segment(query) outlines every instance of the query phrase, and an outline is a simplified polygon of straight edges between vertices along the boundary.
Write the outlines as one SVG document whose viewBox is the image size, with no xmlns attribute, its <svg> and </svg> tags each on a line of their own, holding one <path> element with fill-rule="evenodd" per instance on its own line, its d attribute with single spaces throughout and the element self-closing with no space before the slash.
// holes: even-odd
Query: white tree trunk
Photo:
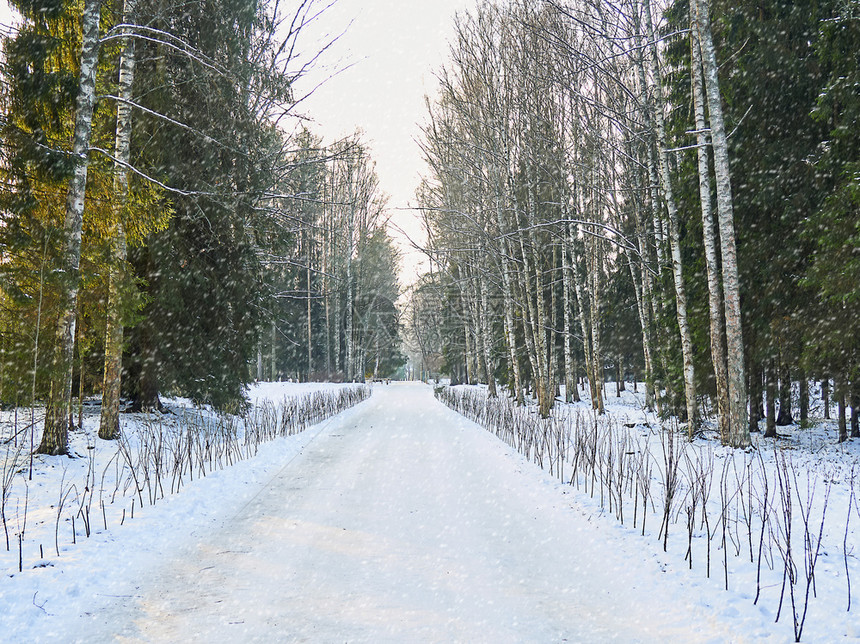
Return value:
<svg viewBox="0 0 860 644">
<path fill-rule="evenodd" d="M 601 241 L 593 238 L 587 245 L 587 251 L 589 267 L 588 279 L 591 303 L 590 312 L 591 344 L 593 391 L 595 397 L 596 407 L 599 414 L 604 414 L 605 410 L 603 394 L 603 364 L 601 355 L 600 312 L 602 289 L 601 278 Z"/>
<path fill-rule="evenodd" d="M 270 381 L 274 382 L 278 380 L 277 367 L 277 330 L 276 321 L 273 316 L 271 324 L 271 337 L 270 360 Z"/>
<path fill-rule="evenodd" d="M 105 358 L 102 402 L 100 420 L 99 437 L 103 439 L 115 439 L 119 437 L 119 410 L 121 390 L 123 327 L 121 312 L 123 295 L 122 288 L 127 251 L 123 215 L 128 199 L 128 165 L 130 161 L 130 147 L 132 123 L 132 89 L 135 67 L 135 52 L 134 37 L 124 39 L 120 56 L 116 129 L 115 140 L 114 190 L 115 194 L 113 233 L 109 274 L 108 299 L 105 339 Z M 123 11 L 123 23 L 133 24 L 135 17 L 135 0 L 125 0 Z"/>
<path fill-rule="evenodd" d="M 310 248 L 309 233 L 307 233 L 306 260 L 307 264 L 306 269 L 306 281 L 307 297 L 306 301 L 307 305 L 306 315 L 307 319 L 307 361 L 308 363 L 307 380 L 310 381 L 313 373 L 313 357 L 312 324 L 312 310 L 311 287 L 311 253 Z"/>
<path fill-rule="evenodd" d="M 708 159 L 703 79 L 701 69 L 701 54 L 695 22 L 691 35 L 692 84 L 696 129 L 699 187 L 703 226 L 703 234 L 709 295 L 710 338 L 712 359 L 715 376 L 719 430 L 723 444 L 727 443 L 730 431 L 730 414 L 723 318 L 723 299 L 719 273 L 715 225 L 712 205 L 710 172 Z"/>
<path fill-rule="evenodd" d="M 510 251 L 507 236 L 502 236 L 502 243 L 503 255 L 500 260 L 502 268 L 503 286 L 504 290 L 503 295 L 505 318 L 505 331 L 514 383 L 516 404 L 523 405 L 524 401 L 522 385 L 522 379 L 516 341 L 516 330 L 514 316 L 514 290 L 509 263 Z"/>
<path fill-rule="evenodd" d="M 263 380 L 263 359 L 262 342 L 260 338 L 257 343 L 257 349 L 256 372 L 256 379 L 259 383 Z"/>
<path fill-rule="evenodd" d="M 751 444 L 747 419 L 744 350 L 741 321 L 738 268 L 733 216 L 730 167 L 726 135 L 720 96 L 716 55 L 711 33 L 708 0 L 695 0 L 698 33 L 701 46 L 713 150 L 716 184 L 718 221 L 720 240 L 725 313 L 728 383 L 731 424 L 728 443 L 734 447 L 744 448 Z"/>
<path fill-rule="evenodd" d="M 599 406 L 598 401 L 599 393 L 595 387 L 593 346 L 590 327 L 590 305 L 586 297 L 586 290 L 583 285 L 581 276 L 576 262 L 576 258 L 572 256 L 573 268 L 573 277 L 574 293 L 583 341 L 583 346 L 586 372 L 588 376 L 592 407 L 596 411 Z M 573 248 L 573 233 L 571 228 L 570 238 L 571 248 Z"/>
<path fill-rule="evenodd" d="M 488 288 L 485 277 L 482 275 L 479 279 L 478 287 L 480 291 L 481 305 L 481 318 L 482 348 L 483 348 L 488 388 L 488 395 L 493 398 L 497 397 L 497 391 L 494 372 L 494 364 L 492 358 L 492 330 L 489 301 L 488 292 Z"/>
<path fill-rule="evenodd" d="M 563 302 L 564 350 L 565 388 L 564 402 L 571 402 L 576 384 L 576 375 L 574 371 L 571 327 L 573 322 L 571 318 L 573 304 L 571 294 L 573 286 L 571 277 L 572 269 L 570 257 L 572 250 L 569 246 L 569 224 L 565 222 L 564 227 L 565 235 L 562 244 L 562 278 Z"/>
<path fill-rule="evenodd" d="M 671 259 L 675 290 L 677 319 L 679 326 L 682 354 L 686 407 L 688 419 L 688 432 L 691 440 L 697 427 L 696 394 L 692 342 L 688 319 L 686 290 L 684 282 L 682 261 L 680 247 L 678 215 L 670 173 L 666 130 L 663 115 L 664 103 L 662 95 L 662 81 L 656 49 L 656 34 L 653 28 L 650 0 L 644 0 L 643 5 L 647 34 L 652 43 L 649 47 L 650 56 L 645 59 L 650 62 L 650 72 L 655 84 L 654 90 L 655 102 L 653 114 L 657 137 L 660 182 L 667 211 Z"/>
<path fill-rule="evenodd" d="M 92 118 L 95 101 L 95 86 L 98 59 L 101 0 L 86 0 L 82 18 L 82 37 L 81 62 L 75 113 L 75 123 L 72 153 L 74 169 L 67 193 L 64 228 L 65 248 L 62 260 L 64 282 L 59 303 L 59 317 L 50 398 L 46 411 L 43 436 L 37 452 L 51 454 L 67 453 L 73 369 L 73 360 L 82 230 L 88 168 L 88 154 L 92 129 Z"/>
<path fill-rule="evenodd" d="M 352 196 L 351 203 L 349 207 L 350 216 L 347 226 L 347 233 L 349 241 L 346 251 L 346 279 L 347 285 L 345 309 L 346 321 L 345 337 L 346 345 L 345 378 L 347 382 L 353 382 L 355 378 L 355 370 L 354 359 L 355 355 L 353 322 L 354 314 L 354 298 L 352 278 L 353 231 L 354 215 L 354 196 Z M 350 186 L 353 179 L 350 172 Z"/>
</svg>

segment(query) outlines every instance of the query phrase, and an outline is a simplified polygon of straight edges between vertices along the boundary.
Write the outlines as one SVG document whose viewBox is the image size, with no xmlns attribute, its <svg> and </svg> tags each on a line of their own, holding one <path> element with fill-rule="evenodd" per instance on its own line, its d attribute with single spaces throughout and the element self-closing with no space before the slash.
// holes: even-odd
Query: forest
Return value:
<svg viewBox="0 0 860 644">
<path fill-rule="evenodd" d="M 336 39 L 309 47 L 300 40 L 304 28 L 325 17 L 326 4 L 201 0 L 186 4 L 139 0 L 15 0 L 23 24 L 3 41 L 0 170 L 0 403 L 12 407 L 47 404 L 41 453 L 62 453 L 86 396 L 101 395 L 101 437 L 116 437 L 120 409 L 159 409 L 161 395 L 178 395 L 225 410 L 243 405 L 245 385 L 254 380 L 362 380 L 403 374 L 405 331 L 424 375 L 448 375 L 453 383 L 486 383 L 492 397 L 502 387 L 520 403 L 533 396 L 545 417 L 559 396 L 571 401 L 587 385 L 594 410 L 603 412 L 603 381 L 644 383 L 649 408 L 683 423 L 692 438 L 707 418 L 716 418 L 723 444 L 746 448 L 752 431 L 774 436 L 778 425 L 809 422 L 809 383 L 820 382 L 826 417 L 836 414 L 839 442 L 860 435 L 860 340 L 855 321 L 860 289 L 858 82 L 860 27 L 857 0 L 738 2 L 622 0 L 482 2 L 457 15 L 448 60 L 439 69 L 419 141 L 428 169 L 416 192 L 431 270 L 415 279 L 401 324 L 398 250 L 386 226 L 389 215 L 369 145 L 360 134 L 327 143 L 309 127 L 297 83 Z"/>
<path fill-rule="evenodd" d="M 160 395 L 183 396 L 228 412 L 244 405 L 246 385 L 256 379 L 362 381 L 367 376 L 389 376 L 402 366 L 398 321 L 398 253 L 386 228 L 386 203 L 369 149 L 361 134 L 325 143 L 308 128 L 296 82 L 314 65 L 319 53 L 301 42 L 302 30 L 322 17 L 327 5 L 311 0 L 293 3 L 205 0 L 179 4 L 154 0 L 24 0 L 12 2 L 22 22 L 3 42 L 0 128 L 0 403 L 11 408 L 46 403 L 45 429 L 38 452 L 66 453 L 69 430 L 81 425 L 85 398 L 101 394 L 100 437 L 117 437 L 120 411 L 160 409 Z"/>
<path fill-rule="evenodd" d="M 860 68 L 860 0 L 470 0 L 452 19 L 445 54 L 434 69 L 409 146 L 424 157 L 405 208 L 386 170 L 387 145 L 362 130 L 332 138 L 307 105 L 339 44 L 332 0 L 10 0 L 18 22 L 0 37 L 0 535 L 0 632 L 16 641 L 85 640 L 186 641 L 203 638 L 242 641 L 701 641 L 825 641 L 856 638 L 860 538 Z M 386 54 L 409 57 L 394 45 L 407 20 L 433 31 L 410 14 L 384 21 Z M 415 2 L 368 0 L 361 7 L 416 10 Z M 406 93 L 389 70 L 385 107 Z M 407 251 L 426 260 L 420 274 L 406 275 Z M 377 69 L 346 64 L 368 86 Z M 343 111 L 369 100 L 343 91 Z M 403 230 L 407 212 L 426 237 Z"/>
<path fill-rule="evenodd" d="M 453 383 L 486 383 L 491 397 L 501 382 L 521 404 L 525 394 L 537 399 L 542 416 L 548 416 L 558 396 L 579 400 L 578 383 L 588 388 L 593 409 L 603 414 L 603 381 L 645 382 L 648 406 L 664 418 L 677 417 L 693 438 L 706 418 L 715 418 L 723 444 L 747 448 L 752 431 L 775 437 L 777 426 L 809 423 L 809 383 L 820 382 L 825 418 L 836 415 L 839 441 L 860 437 L 860 337 L 856 318 L 860 293 L 860 74 L 860 4 L 853 0 L 789 1 L 627 0 L 617 1 L 480 2 L 475 10 L 458 16 L 448 61 L 438 71 L 438 95 L 429 101 L 422 146 L 429 169 L 419 193 L 432 268 L 412 289 L 409 322 L 426 373 L 450 373 Z"/>
</svg>

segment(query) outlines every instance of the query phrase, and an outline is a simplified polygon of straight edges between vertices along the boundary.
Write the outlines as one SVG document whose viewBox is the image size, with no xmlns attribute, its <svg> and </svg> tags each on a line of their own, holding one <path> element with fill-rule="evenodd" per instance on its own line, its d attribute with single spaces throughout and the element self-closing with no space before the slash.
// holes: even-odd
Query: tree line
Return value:
<svg viewBox="0 0 860 644">
<path fill-rule="evenodd" d="M 14 0 L 22 25 L 3 41 L 0 186 L 0 403 L 18 406 L 47 401 L 40 453 L 65 453 L 69 429 L 82 419 L 81 403 L 90 393 L 102 394 L 100 437 L 116 438 L 122 398 L 134 409 L 158 409 L 161 394 L 181 395 L 224 409 L 243 404 L 245 385 L 254 379 L 363 379 L 366 373 L 390 373 L 400 365 L 397 337 L 397 252 L 386 231 L 385 203 L 369 152 L 360 134 L 327 145 L 305 128 L 297 82 L 313 65 L 319 53 L 303 51 L 302 30 L 324 16 L 325 5 L 316 1 L 195 0 L 181 4 L 152 0 Z"/>
<path fill-rule="evenodd" d="M 860 293 L 860 197 L 857 81 L 860 61 L 860 5 L 854 0 L 737 2 L 677 0 L 667 6 L 647 0 L 629 0 L 608 4 L 597 0 L 485 2 L 458 16 L 448 62 L 439 71 L 438 95 L 429 104 L 422 145 L 430 170 L 419 191 L 432 269 L 413 288 L 410 326 L 425 363 L 450 373 L 454 382 L 486 382 L 493 397 L 498 380 L 521 402 L 527 390 L 536 397 L 541 414 L 548 415 L 562 383 L 567 400 L 578 398 L 577 381 L 588 382 L 593 407 L 602 414 L 604 373 L 614 369 L 616 381 L 638 377 L 646 382 L 647 404 L 663 415 L 679 417 L 693 437 L 707 409 L 715 410 L 723 443 L 744 448 L 763 419 L 766 436 L 776 435 L 776 426 L 809 420 L 809 381 L 821 380 L 827 418 L 831 399 L 837 404 L 839 441 L 860 434 L 860 338 L 855 320 Z"/>
</svg>

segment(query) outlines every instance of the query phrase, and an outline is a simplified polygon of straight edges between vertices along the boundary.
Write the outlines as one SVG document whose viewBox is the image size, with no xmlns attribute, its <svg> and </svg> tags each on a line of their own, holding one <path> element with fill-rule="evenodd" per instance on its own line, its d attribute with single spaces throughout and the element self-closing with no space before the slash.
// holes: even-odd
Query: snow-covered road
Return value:
<svg viewBox="0 0 860 644">
<path fill-rule="evenodd" d="M 150 571 L 136 581 L 134 592 L 78 622 L 89 641 L 330 642 L 470 642 L 737 641 L 727 615 L 718 616 L 694 587 L 683 590 L 664 582 L 654 560 L 639 557 L 616 536 L 575 506 L 575 498 L 492 436 L 441 405 L 424 385 L 395 384 L 377 387 L 371 400 L 323 425 L 312 440 L 243 506 L 232 509 L 211 530 L 178 543 L 175 551 L 162 552 Z"/>
</svg>

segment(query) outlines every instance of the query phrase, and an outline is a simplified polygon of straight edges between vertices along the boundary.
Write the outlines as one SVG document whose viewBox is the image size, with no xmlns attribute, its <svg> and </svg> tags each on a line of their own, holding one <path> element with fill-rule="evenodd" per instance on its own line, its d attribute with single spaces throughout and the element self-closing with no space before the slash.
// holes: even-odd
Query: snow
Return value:
<svg viewBox="0 0 860 644">
<path fill-rule="evenodd" d="M 666 554 L 650 528 L 644 537 L 629 524 L 619 524 L 595 496 L 562 483 L 485 430 L 437 402 L 429 385 L 395 383 L 375 386 L 372 398 L 299 434 L 266 441 L 250 457 L 188 481 L 177 491 L 138 506 L 130 518 L 130 493 L 106 504 L 107 531 L 97 502 L 89 539 L 78 521 L 76 543 L 71 544 L 71 522 L 60 520 L 60 557 L 54 550 L 55 506 L 62 487 L 81 486 L 92 466 L 99 484 L 110 447 L 92 436 L 98 414 L 89 414 L 72 447 L 82 458 L 38 457 L 29 491 L 22 573 L 18 572 L 18 543 L 2 555 L 0 638 L 4 641 L 184 641 L 515 642 L 584 641 L 783 642 L 793 640 L 790 613 L 775 624 L 773 607 L 752 603 L 749 566 L 734 562 L 729 592 L 722 589 L 721 573 L 707 579 L 698 563 L 688 572 L 683 549 L 672 541 Z M 846 613 L 840 549 L 826 553 L 819 564 L 818 591 L 804 634 L 804 641 L 860 641 L 855 612 Z M 857 444 L 834 449 L 832 433 L 818 451 L 793 448 L 794 461 L 809 471 L 828 471 L 835 458 L 844 469 L 857 460 Z M 619 404 L 611 397 L 610 413 L 638 425 L 631 430 L 649 436 L 645 422 L 655 423 L 633 396 Z M 307 386 L 263 382 L 248 393 L 256 405 L 310 391 Z M 842 480 L 833 486 L 828 513 L 846 513 L 848 505 Z M 19 493 L 26 467 L 7 503 L 7 516 L 25 504 Z M 718 460 L 726 456 L 709 441 L 700 441 Z M 853 553 L 851 570 L 860 578 Z M 66 507 L 79 503 L 71 493 Z"/>
<path fill-rule="evenodd" d="M 582 466 L 571 484 L 579 504 L 603 520 L 618 521 L 618 453 L 627 453 L 626 477 L 650 472 L 650 503 L 644 536 L 630 523 L 635 505 L 626 488 L 622 496 L 625 522 L 617 527 L 639 542 L 642 554 L 658 559 L 663 573 L 674 571 L 689 583 L 705 585 L 718 597 L 734 597 L 756 609 L 763 619 L 757 637 L 770 637 L 777 641 L 794 641 L 793 609 L 788 585 L 783 593 L 784 557 L 793 562 L 796 615 L 799 621 L 807 610 L 802 629 L 803 641 L 860 641 L 860 630 L 856 616 L 860 604 L 858 547 L 860 543 L 860 441 L 837 442 L 836 420 L 821 420 L 820 390 L 814 386 L 812 413 L 820 416 L 809 427 L 781 426 L 776 440 L 753 434 L 753 448 L 745 452 L 721 446 L 716 429 L 710 421 L 694 442 L 688 442 L 674 419 L 663 423 L 645 409 L 642 387 L 636 395 L 628 389 L 616 398 L 614 384 L 608 382 L 604 391 L 607 414 L 603 419 L 592 411 L 586 390 L 581 403 L 557 404 L 552 417 L 588 429 L 598 427 L 596 476 Z M 667 549 L 664 554 L 660 533 L 667 466 L 665 455 L 669 450 L 667 427 L 674 429 L 673 451 L 678 468 Z M 707 482 L 710 540 L 702 523 L 701 498 L 693 502 L 699 475 Z M 486 387 L 456 386 L 453 391 L 486 399 Z M 808 609 L 804 608 L 809 557 L 816 557 L 810 586 Z M 727 504 L 725 545 L 721 542 L 721 504 Z M 693 506 L 696 517 L 691 536 L 687 528 L 687 511 Z M 571 482 L 572 446 L 562 479 Z M 762 507 L 767 479 L 767 519 L 762 532 Z M 791 527 L 791 553 L 785 553 L 787 525 Z M 537 426 L 536 409 L 522 412 Z M 784 507 L 791 505 L 790 519 L 786 520 Z M 600 482 L 601 478 L 610 480 L 614 489 Z M 687 560 L 688 547 L 692 552 L 692 567 Z M 544 463 L 549 466 L 548 452 L 543 454 Z M 758 587 L 761 595 L 753 607 Z M 539 460 L 532 447 L 532 460 Z M 729 591 L 723 590 L 727 576 Z"/>
</svg>

